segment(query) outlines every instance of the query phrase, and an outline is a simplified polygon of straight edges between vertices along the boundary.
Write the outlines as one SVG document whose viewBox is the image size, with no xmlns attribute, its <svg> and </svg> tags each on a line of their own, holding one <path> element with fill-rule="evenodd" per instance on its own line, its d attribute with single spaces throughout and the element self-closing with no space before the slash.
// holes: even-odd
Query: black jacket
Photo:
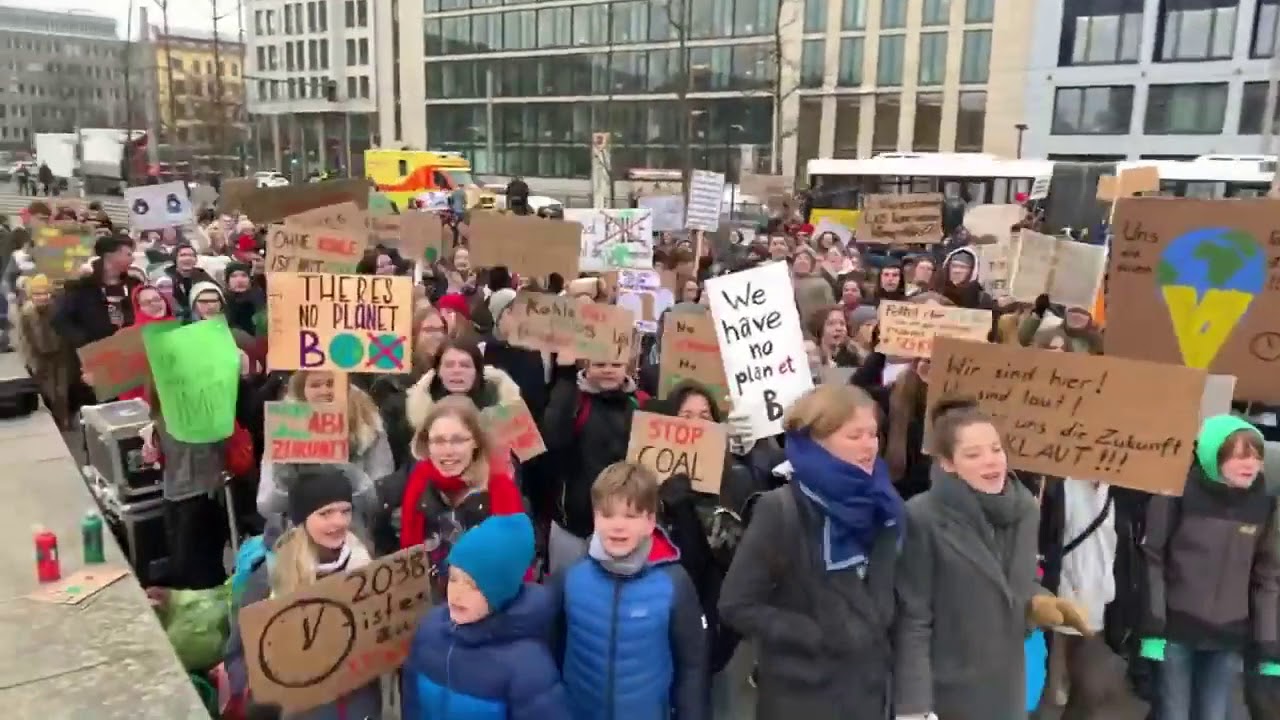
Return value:
<svg viewBox="0 0 1280 720">
<path fill-rule="evenodd" d="M 229 325 L 242 330 L 250 335 L 257 336 L 253 317 L 266 306 L 266 299 L 265 292 L 256 287 L 252 287 L 248 290 L 243 292 L 225 292 L 227 306 L 225 312 Z"/>
<path fill-rule="evenodd" d="M 185 277 L 178 274 L 175 266 L 171 266 L 165 269 L 165 273 L 173 282 L 174 301 L 178 306 L 177 310 L 180 315 L 189 316 L 191 309 L 191 303 L 190 292 L 194 285 L 201 282 L 217 282 L 206 271 L 198 267 L 193 268 L 189 276 Z"/>
<path fill-rule="evenodd" d="M 100 275 L 96 272 L 92 275 L 67 282 L 64 286 L 62 296 L 57 305 L 53 319 L 54 328 L 72 349 L 78 349 L 86 345 L 111 336 L 118 330 L 111 320 L 103 294 L 103 287 Z M 120 278 L 130 296 L 123 301 L 128 312 L 132 312 L 131 296 L 142 283 L 138 280 L 126 274 Z"/>
</svg>

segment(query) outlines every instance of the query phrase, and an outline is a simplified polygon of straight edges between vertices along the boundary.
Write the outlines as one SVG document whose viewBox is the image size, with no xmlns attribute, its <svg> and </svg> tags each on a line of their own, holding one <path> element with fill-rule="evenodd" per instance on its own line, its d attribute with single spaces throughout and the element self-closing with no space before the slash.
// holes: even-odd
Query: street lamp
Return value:
<svg viewBox="0 0 1280 720">
<path fill-rule="evenodd" d="M 1016 156 L 1017 160 L 1022 158 L 1023 139 L 1024 132 L 1028 129 L 1028 125 L 1024 123 L 1019 123 L 1014 126 L 1018 133 L 1017 137 Z"/>
</svg>

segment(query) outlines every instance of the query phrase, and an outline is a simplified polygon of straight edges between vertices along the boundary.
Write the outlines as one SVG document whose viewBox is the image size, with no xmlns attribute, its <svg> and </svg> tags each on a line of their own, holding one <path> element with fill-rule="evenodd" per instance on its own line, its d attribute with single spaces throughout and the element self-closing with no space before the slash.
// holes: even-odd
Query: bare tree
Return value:
<svg viewBox="0 0 1280 720">
<path fill-rule="evenodd" d="M 770 62 L 773 75 L 770 88 L 773 101 L 773 134 L 770 157 L 770 173 L 781 174 L 782 166 L 781 159 L 783 142 L 798 133 L 798 118 L 787 123 L 783 107 L 799 89 L 799 84 L 796 80 L 800 71 L 800 59 L 787 54 L 786 36 L 802 19 L 797 3 L 779 0 L 770 53 Z M 792 47 L 798 47 L 793 42 Z"/>
</svg>

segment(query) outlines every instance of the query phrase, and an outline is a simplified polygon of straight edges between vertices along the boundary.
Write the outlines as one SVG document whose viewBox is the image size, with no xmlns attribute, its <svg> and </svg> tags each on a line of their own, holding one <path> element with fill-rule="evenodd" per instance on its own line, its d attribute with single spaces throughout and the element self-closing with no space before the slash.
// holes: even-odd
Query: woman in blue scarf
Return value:
<svg viewBox="0 0 1280 720">
<path fill-rule="evenodd" d="M 796 401 L 784 421 L 787 463 L 779 469 L 788 472 L 791 483 L 761 496 L 722 587 L 719 605 L 722 621 L 759 644 L 757 720 L 879 720 L 887 715 L 892 657 L 891 628 L 894 616 L 895 566 L 904 531 L 905 506 L 891 483 L 884 461 L 879 458 L 878 406 L 865 392 L 851 385 L 821 385 Z"/>
</svg>

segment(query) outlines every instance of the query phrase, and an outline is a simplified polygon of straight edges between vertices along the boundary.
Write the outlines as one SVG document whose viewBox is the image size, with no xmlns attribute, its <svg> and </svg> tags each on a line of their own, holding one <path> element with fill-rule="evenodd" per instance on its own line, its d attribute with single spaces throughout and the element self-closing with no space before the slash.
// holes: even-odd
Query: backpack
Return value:
<svg viewBox="0 0 1280 720">
<path fill-rule="evenodd" d="M 233 609 L 238 607 L 243 596 L 249 579 L 253 572 L 264 562 L 270 562 L 272 553 L 268 548 L 262 535 L 257 535 L 245 540 L 240 546 L 236 556 L 230 581 L 231 587 L 231 605 Z"/>
<path fill-rule="evenodd" d="M 589 395 L 583 391 L 579 391 L 577 402 L 574 425 L 574 430 L 575 434 L 579 433 L 585 428 L 590 416 L 591 403 L 589 401 Z M 641 408 L 650 398 L 649 394 L 638 388 L 630 399 L 632 404 L 635 409 Z"/>
</svg>

